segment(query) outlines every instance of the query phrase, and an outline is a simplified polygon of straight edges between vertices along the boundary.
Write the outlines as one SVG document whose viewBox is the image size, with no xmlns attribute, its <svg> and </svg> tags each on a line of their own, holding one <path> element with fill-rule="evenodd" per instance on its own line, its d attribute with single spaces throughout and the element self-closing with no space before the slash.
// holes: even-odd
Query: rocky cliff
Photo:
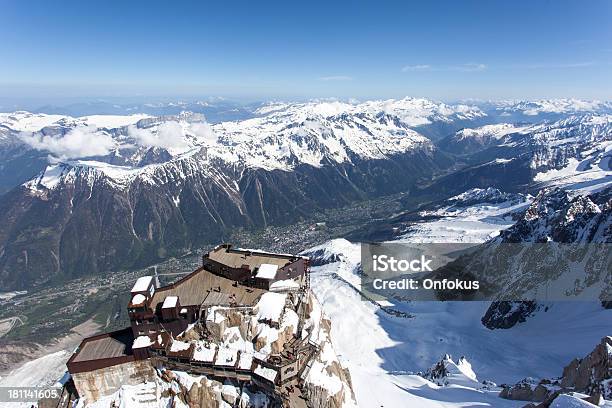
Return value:
<svg viewBox="0 0 612 408">
<path fill-rule="evenodd" d="M 537 380 L 531 379 L 525 379 L 512 386 L 505 386 L 500 394 L 501 398 L 538 402 L 539 404 L 530 404 L 529 407 L 547 408 L 553 406 L 558 406 L 555 401 L 566 398 L 563 394 L 569 394 L 582 395 L 581 399 L 598 406 L 603 399 L 612 399 L 612 337 L 604 337 L 592 352 L 583 358 L 574 360 L 564 368 L 562 376 L 558 378 Z"/>
</svg>

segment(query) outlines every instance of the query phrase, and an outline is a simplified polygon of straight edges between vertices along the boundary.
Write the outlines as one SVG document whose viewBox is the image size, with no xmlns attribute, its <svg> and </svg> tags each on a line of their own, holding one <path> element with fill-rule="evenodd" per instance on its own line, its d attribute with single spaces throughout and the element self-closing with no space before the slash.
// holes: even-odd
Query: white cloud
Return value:
<svg viewBox="0 0 612 408">
<path fill-rule="evenodd" d="M 416 71 L 420 71 L 429 70 L 432 68 L 430 65 L 424 64 L 419 64 L 417 65 L 409 65 L 405 66 L 402 68 L 402 72 Z"/>
<path fill-rule="evenodd" d="M 134 138 L 139 145 L 149 147 L 158 147 L 168 149 L 186 149 L 188 146 L 183 129 L 178 122 L 165 122 L 156 127 L 156 131 L 152 129 L 140 129 L 132 125 L 128 129 L 129 135 Z"/>
<path fill-rule="evenodd" d="M 128 127 L 128 132 L 129 136 L 133 137 L 138 145 L 146 147 L 157 147 L 166 149 L 173 152 L 186 151 L 191 145 L 188 140 L 194 138 L 196 143 L 204 141 L 211 143 L 216 143 L 217 138 L 213 131 L 212 127 L 206 122 L 202 122 L 186 124 L 173 121 L 160 123 L 156 128 L 144 129 L 138 128 L 134 125 Z"/>
<path fill-rule="evenodd" d="M 210 124 L 204 122 L 199 123 L 191 123 L 190 128 L 191 132 L 200 140 L 204 140 L 212 143 L 216 143 L 218 139 L 213 130 Z"/>
<path fill-rule="evenodd" d="M 20 135 L 21 140 L 36 150 L 46 151 L 58 159 L 83 158 L 83 157 L 100 156 L 108 154 L 115 146 L 115 142 L 109 134 L 98 130 L 94 125 L 87 125 L 85 126 L 78 126 L 72 129 L 63 135 L 44 135 L 39 133 L 23 132 Z"/>
<path fill-rule="evenodd" d="M 465 72 L 472 72 L 483 71 L 487 69 L 487 65 L 483 64 L 471 63 L 467 63 L 469 64 L 458 65 L 450 67 L 450 70 L 453 70 Z"/>
<path fill-rule="evenodd" d="M 322 81 L 349 81 L 353 80 L 353 78 L 349 76 L 341 75 L 337 75 L 333 76 L 327 76 L 319 77 L 318 79 Z"/>
<path fill-rule="evenodd" d="M 402 72 L 425 71 L 446 71 L 469 72 L 478 72 L 486 70 L 488 68 L 486 64 L 474 63 L 465 63 L 467 64 L 453 65 L 444 65 L 434 66 L 426 64 L 408 65 L 404 66 L 401 70 Z"/>
</svg>

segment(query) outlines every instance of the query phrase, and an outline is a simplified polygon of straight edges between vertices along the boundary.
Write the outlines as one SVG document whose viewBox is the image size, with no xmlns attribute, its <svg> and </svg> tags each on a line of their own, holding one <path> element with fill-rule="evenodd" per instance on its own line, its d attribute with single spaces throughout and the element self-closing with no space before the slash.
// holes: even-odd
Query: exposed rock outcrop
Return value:
<svg viewBox="0 0 612 408">
<path fill-rule="evenodd" d="M 455 362 L 450 355 L 446 354 L 442 359 L 435 364 L 421 376 L 440 386 L 455 385 L 459 385 L 476 388 L 479 387 L 478 379 L 469 362 L 463 355 Z"/>
<path fill-rule="evenodd" d="M 492 302 L 481 320 L 483 325 L 490 329 L 507 329 L 513 327 L 519 323 L 525 322 L 528 317 L 537 309 L 537 303 L 532 301 L 519 301 L 517 302 L 503 301 Z"/>
<path fill-rule="evenodd" d="M 608 399 L 612 398 L 612 337 L 608 336 L 603 338 L 590 354 L 581 359 L 575 359 L 564 368 L 562 377 L 554 379 L 543 379 L 539 381 L 531 379 L 525 379 L 512 386 L 505 386 L 499 396 L 507 399 L 540 402 L 536 405 L 527 405 L 533 407 L 546 408 L 563 405 L 554 405 L 562 395 L 574 393 L 581 393 L 581 397 L 571 397 L 598 405 L 601 398 Z"/>
<path fill-rule="evenodd" d="M 154 380 L 155 376 L 155 371 L 147 361 L 134 361 L 101 369 L 85 372 L 72 374 L 72 378 L 80 393 L 81 400 L 90 403 L 117 392 L 124 386 L 133 386 L 145 382 Z"/>
<path fill-rule="evenodd" d="M 504 386 L 499 395 L 502 398 L 514 400 L 540 402 L 544 401 L 554 393 L 558 392 L 558 381 L 552 382 L 548 380 L 537 381 L 531 378 L 526 378 L 511 386 Z"/>
<path fill-rule="evenodd" d="M 318 350 L 312 362 L 302 375 L 304 383 L 303 391 L 312 407 L 321 408 L 348 408 L 357 406 L 354 393 L 352 389 L 351 379 L 349 371 L 340 364 L 331 342 L 331 322 L 324 315 L 320 305 L 314 296 L 311 296 L 307 305 L 308 317 L 304 329 L 310 335 L 313 342 L 318 345 Z"/>
<path fill-rule="evenodd" d="M 569 365 L 564 368 L 561 383 L 562 388 L 571 388 L 576 391 L 583 392 L 590 394 L 599 393 L 607 399 L 612 399 L 612 337 L 609 336 L 602 339 L 592 352 L 583 359 L 574 359 Z"/>
</svg>

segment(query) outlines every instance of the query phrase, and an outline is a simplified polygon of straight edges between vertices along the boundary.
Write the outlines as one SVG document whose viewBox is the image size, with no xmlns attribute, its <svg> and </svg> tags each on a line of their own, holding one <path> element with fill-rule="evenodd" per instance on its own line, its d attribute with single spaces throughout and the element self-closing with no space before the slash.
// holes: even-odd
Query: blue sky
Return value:
<svg viewBox="0 0 612 408">
<path fill-rule="evenodd" d="M 194 97 L 212 95 L 249 99 L 335 97 L 364 99 L 408 96 L 423 96 L 441 100 L 558 97 L 612 99 L 612 2 L 607 0 L 573 1 L 361 1 L 257 2 L 225 1 L 221 2 L 53 1 L 3 0 L 0 15 L 0 97 L 53 99 L 79 97 Z"/>
</svg>

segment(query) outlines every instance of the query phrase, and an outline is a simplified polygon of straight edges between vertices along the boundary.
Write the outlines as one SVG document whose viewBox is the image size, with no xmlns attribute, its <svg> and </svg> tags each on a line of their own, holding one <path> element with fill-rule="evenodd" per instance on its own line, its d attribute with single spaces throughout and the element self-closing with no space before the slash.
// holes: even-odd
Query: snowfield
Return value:
<svg viewBox="0 0 612 408">
<path fill-rule="evenodd" d="M 517 196 L 513 198 L 491 196 L 487 197 L 487 193 L 491 194 L 490 190 L 473 189 L 455 197 L 451 197 L 448 201 L 458 203 L 435 210 L 423 211 L 419 214 L 423 217 L 436 217 L 432 220 L 416 223 L 403 235 L 399 237 L 398 242 L 432 243 L 480 243 L 499 234 L 499 231 L 508 228 L 514 224 L 512 217 L 513 213 L 526 209 L 532 198 L 528 196 Z M 464 202 L 475 199 L 479 202 L 469 206 L 459 205 Z M 491 189 L 502 195 L 498 190 Z"/>
<path fill-rule="evenodd" d="M 333 342 L 341 360 L 350 370 L 358 404 L 363 407 L 379 406 L 458 407 L 486 406 L 497 407 L 523 407 L 527 402 L 506 400 L 498 397 L 499 388 L 494 386 L 484 387 L 483 381 L 500 384 L 513 384 L 526 377 L 538 378 L 552 378 L 560 376 L 563 369 L 572 359 L 586 356 L 612 326 L 612 313 L 593 302 L 561 302 L 544 305 L 527 321 L 507 330 L 489 330 L 480 323 L 491 302 L 404 302 L 391 299 L 381 304 L 365 301 L 360 294 L 360 245 L 343 239 L 335 239 L 305 252 L 314 258 L 316 266 L 312 268 L 312 286 L 325 311 L 331 317 Z M 448 205 L 419 214 L 435 219 L 418 223 L 409 231 L 396 242 L 441 242 L 482 243 L 515 223 L 510 214 L 526 210 L 534 198 L 530 196 L 503 193 L 494 188 L 470 190 L 449 199 Z M 444 361 L 451 374 L 447 386 L 440 386 L 415 374 L 425 372 L 448 354 L 454 361 Z M 585 406 L 581 400 L 563 398 L 555 405 L 560 407 Z M 385 312 L 382 307 L 401 312 L 409 317 L 401 317 Z"/>
<path fill-rule="evenodd" d="M 550 305 L 548 310 L 509 330 L 488 330 L 479 321 L 489 306 L 489 302 L 432 302 L 392 303 L 392 308 L 412 314 L 412 318 L 398 317 L 385 313 L 375 304 L 363 301 L 358 291 L 357 263 L 359 258 L 358 247 L 343 240 L 335 240 L 326 244 L 328 253 L 342 254 L 341 260 L 312 268 L 312 286 L 332 324 L 332 340 L 340 359 L 350 370 L 358 404 L 362 407 L 395 407 L 399 406 L 432 407 L 522 407 L 526 402 L 505 400 L 496 396 L 500 389 L 485 390 L 481 383 L 468 386 L 464 383 L 440 387 L 414 373 L 425 371 L 447 354 L 456 359 L 465 355 L 480 382 L 487 380 L 498 384 L 515 382 L 527 376 L 538 378 L 559 376 L 564 366 L 574 358 L 586 355 L 612 327 L 612 313 L 601 308 L 599 304 L 566 302 Z"/>
<path fill-rule="evenodd" d="M 512 133 L 519 133 L 528 129 L 528 126 L 520 126 L 508 123 L 504 123 L 500 124 L 487 125 L 480 127 L 463 129 L 457 132 L 456 136 L 458 140 L 469 139 L 473 139 L 483 141 L 488 138 L 501 139 L 502 137 Z"/>
</svg>

